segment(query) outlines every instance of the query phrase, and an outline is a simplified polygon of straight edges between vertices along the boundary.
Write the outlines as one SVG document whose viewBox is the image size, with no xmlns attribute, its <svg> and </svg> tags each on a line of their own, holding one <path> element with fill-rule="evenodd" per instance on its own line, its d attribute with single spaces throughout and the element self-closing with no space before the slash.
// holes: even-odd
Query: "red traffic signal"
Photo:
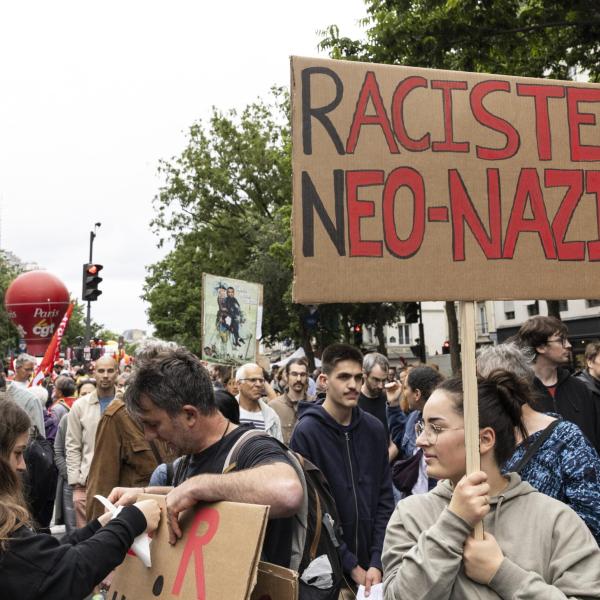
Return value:
<svg viewBox="0 0 600 600">
<path fill-rule="evenodd" d="M 357 323 L 354 327 L 354 332 L 359 333 L 362 331 L 362 325 L 358 324 Z"/>
<path fill-rule="evenodd" d="M 102 279 L 98 273 L 103 269 L 103 265 L 87 263 L 83 265 L 82 299 L 85 301 L 95 301 L 102 292 L 97 288 Z"/>
</svg>

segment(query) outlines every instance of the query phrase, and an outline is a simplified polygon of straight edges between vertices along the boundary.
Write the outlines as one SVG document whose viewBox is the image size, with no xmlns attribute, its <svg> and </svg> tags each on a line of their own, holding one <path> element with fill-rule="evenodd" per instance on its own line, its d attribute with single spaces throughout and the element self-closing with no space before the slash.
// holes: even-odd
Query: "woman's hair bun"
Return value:
<svg viewBox="0 0 600 600">
<path fill-rule="evenodd" d="M 530 394 L 528 384 L 513 373 L 502 369 L 495 369 L 489 373 L 486 377 L 480 378 L 480 385 L 495 388 L 498 397 L 504 410 L 509 416 L 514 425 L 517 426 L 521 423 L 521 409 L 522 405 L 528 403 Z"/>
</svg>

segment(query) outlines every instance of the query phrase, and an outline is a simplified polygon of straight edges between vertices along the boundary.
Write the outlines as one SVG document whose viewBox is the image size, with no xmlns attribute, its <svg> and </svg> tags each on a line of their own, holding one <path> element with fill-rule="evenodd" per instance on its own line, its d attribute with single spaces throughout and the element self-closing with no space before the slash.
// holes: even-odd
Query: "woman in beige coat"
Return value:
<svg viewBox="0 0 600 600">
<path fill-rule="evenodd" d="M 494 371 L 478 384 L 481 470 L 466 477 L 462 386 L 459 379 L 450 379 L 440 385 L 430 397 L 423 410 L 423 421 L 417 425 L 417 445 L 423 449 L 429 476 L 440 479 L 440 483 L 428 494 L 412 496 L 400 501 L 388 525 L 383 551 L 385 600 L 421 599 L 434 600 L 460 600 L 496 598 L 519 599 L 600 598 L 600 550 L 585 524 L 568 506 L 538 492 L 516 474 L 501 475 L 500 467 L 512 453 L 515 446 L 515 429 L 522 429 L 521 407 L 528 388 L 513 375 L 504 371 Z M 474 526 L 483 520 L 485 539 L 478 542 L 471 536 Z"/>
</svg>

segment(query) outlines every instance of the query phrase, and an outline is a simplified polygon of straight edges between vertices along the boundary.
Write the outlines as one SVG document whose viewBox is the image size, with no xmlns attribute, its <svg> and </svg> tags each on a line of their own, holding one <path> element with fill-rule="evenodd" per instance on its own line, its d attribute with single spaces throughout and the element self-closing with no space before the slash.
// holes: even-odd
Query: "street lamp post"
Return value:
<svg viewBox="0 0 600 600">
<path fill-rule="evenodd" d="M 89 299 L 87 302 L 87 307 L 86 324 L 84 345 L 87 347 L 90 343 L 91 333 L 91 302 Z M 93 264 L 93 245 L 96 234 L 97 229 L 102 225 L 99 221 L 94 224 L 94 229 L 90 231 L 89 252 L 89 264 Z"/>
</svg>

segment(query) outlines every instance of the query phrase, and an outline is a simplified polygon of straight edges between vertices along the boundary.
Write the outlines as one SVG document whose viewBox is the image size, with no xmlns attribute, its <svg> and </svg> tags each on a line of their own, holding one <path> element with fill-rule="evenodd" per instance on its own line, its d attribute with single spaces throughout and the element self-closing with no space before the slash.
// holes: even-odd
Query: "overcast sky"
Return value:
<svg viewBox="0 0 600 600">
<path fill-rule="evenodd" d="M 344 35 L 361 36 L 358 20 L 367 14 L 362 0 L 305 0 L 301 2 L 232 0 L 220 3 L 186 0 L 37 1 L 3 2 L 0 8 L 0 245 L 27 262 L 35 262 L 60 278 L 75 297 L 81 298 L 81 265 L 88 260 L 89 231 L 97 221 L 103 223 L 94 244 L 94 261 L 104 265 L 101 297 L 92 306 L 92 318 L 117 332 L 132 328 L 147 329 L 146 307 L 140 299 L 147 265 L 160 259 L 164 252 L 156 247 L 157 238 L 151 233 L 152 200 L 161 183 L 157 175 L 158 160 L 179 154 L 184 147 L 186 131 L 195 120 L 208 118 L 213 105 L 223 110 L 242 107 L 259 97 L 266 97 L 271 85 L 289 85 L 289 55 L 318 56 L 318 30 L 336 22 Z"/>
</svg>

